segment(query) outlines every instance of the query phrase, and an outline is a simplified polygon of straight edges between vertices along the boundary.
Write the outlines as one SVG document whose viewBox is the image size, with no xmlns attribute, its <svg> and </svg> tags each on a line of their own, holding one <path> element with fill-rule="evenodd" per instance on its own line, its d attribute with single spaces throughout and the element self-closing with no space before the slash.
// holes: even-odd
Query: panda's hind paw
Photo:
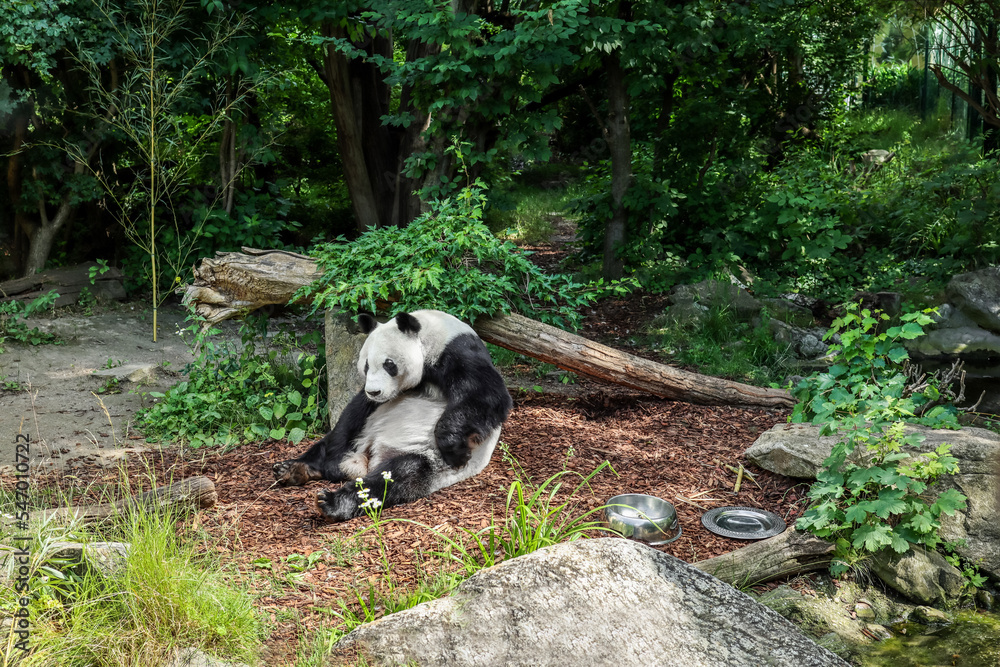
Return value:
<svg viewBox="0 0 1000 667">
<path fill-rule="evenodd" d="M 317 509 L 326 520 L 330 522 L 343 522 L 354 518 L 357 513 L 357 505 L 353 497 L 337 492 L 326 490 L 317 491 L 316 499 Z"/>
<path fill-rule="evenodd" d="M 274 464 L 272 469 L 276 482 L 283 486 L 300 486 L 311 480 L 322 479 L 323 476 L 321 472 L 310 465 L 297 460 L 287 460 Z"/>
</svg>

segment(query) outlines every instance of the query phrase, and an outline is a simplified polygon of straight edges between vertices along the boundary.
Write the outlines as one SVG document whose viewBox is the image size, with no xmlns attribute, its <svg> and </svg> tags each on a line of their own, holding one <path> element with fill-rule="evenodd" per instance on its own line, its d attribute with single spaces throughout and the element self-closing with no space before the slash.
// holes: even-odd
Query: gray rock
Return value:
<svg viewBox="0 0 1000 667">
<path fill-rule="evenodd" d="M 906 348 L 915 358 L 935 358 L 955 356 L 965 359 L 987 359 L 1000 354 L 1000 336 L 977 326 L 939 328 L 929 331 L 923 335 L 906 342 Z"/>
<path fill-rule="evenodd" d="M 101 378 L 112 378 L 119 381 L 127 381 L 139 384 L 149 384 L 156 381 L 159 365 L 157 364 L 130 363 L 108 369 L 100 369 L 92 372 L 93 376 Z"/>
<path fill-rule="evenodd" d="M 167 667 L 248 667 L 243 663 L 235 663 L 224 661 L 209 655 L 195 648 L 189 647 L 178 649 L 173 658 L 167 665 Z"/>
<path fill-rule="evenodd" d="M 876 613 L 873 607 L 869 604 L 862 602 L 857 602 L 854 607 L 855 616 L 859 619 L 867 621 L 874 621 L 876 617 Z"/>
<path fill-rule="evenodd" d="M 776 342 L 788 345 L 801 359 L 812 359 L 825 355 L 829 346 L 827 342 L 821 340 L 827 331 L 821 328 L 804 328 L 793 326 L 779 320 L 772 319 L 767 323 Z"/>
<path fill-rule="evenodd" d="M 559 544 L 476 573 L 448 597 L 393 614 L 354 630 L 338 644 L 326 664 L 338 664 L 345 656 L 360 653 L 379 665 L 416 664 L 424 666 L 586 665 L 590 667 L 633 665 L 740 667 L 756 664 L 796 666 L 847 664 L 797 631 L 792 624 L 748 596 L 677 559 L 643 545 L 612 537 Z"/>
<path fill-rule="evenodd" d="M 809 359 L 825 355 L 827 351 L 828 346 L 814 335 L 806 334 L 799 342 L 798 350 L 800 357 Z"/>
<path fill-rule="evenodd" d="M 814 319 L 812 311 L 785 298 L 766 298 L 761 300 L 772 317 L 788 324 L 799 327 L 811 327 L 814 323 Z"/>
<path fill-rule="evenodd" d="M 331 424 L 335 424 L 342 411 L 362 386 L 362 379 L 358 374 L 356 366 L 359 353 L 366 337 L 353 318 L 344 313 L 331 310 L 326 311 L 325 324 L 325 341 L 328 387 L 328 409 Z"/>
<path fill-rule="evenodd" d="M 954 487 L 968 497 L 968 508 L 951 516 L 943 516 L 941 534 L 945 540 L 966 540 L 966 545 L 957 547 L 957 553 L 970 562 L 978 564 L 981 571 L 1000 581 L 1000 524 L 997 520 L 997 499 L 1000 495 L 1000 435 L 986 429 L 964 428 L 957 431 L 910 426 L 908 432 L 917 432 L 926 437 L 918 451 L 930 451 L 944 443 L 952 443 L 951 454 L 958 459 L 960 474 L 941 477 L 935 488 L 941 491 Z M 748 459 L 763 468 L 779 474 L 801 478 L 813 478 L 839 439 L 835 436 L 819 437 L 819 427 L 806 424 L 779 424 L 762 434 L 746 452 Z"/>
<path fill-rule="evenodd" d="M 1000 333 L 1000 267 L 991 267 L 955 276 L 953 276 L 946 289 L 947 300 L 954 305 L 980 326 L 991 331 Z"/>
<path fill-rule="evenodd" d="M 948 624 L 952 622 L 952 618 L 946 613 L 940 610 L 926 606 L 917 606 L 911 613 L 907 619 L 910 621 L 927 625 L 934 624 Z"/>
<path fill-rule="evenodd" d="M 979 589 L 976 593 L 975 599 L 977 607 L 984 610 L 989 611 L 994 607 L 995 601 L 995 596 L 990 592 L 984 589 Z"/>
<path fill-rule="evenodd" d="M 684 327 L 695 328 L 703 324 L 708 318 L 709 311 L 707 307 L 692 301 L 681 301 L 668 307 L 663 315 L 663 319 L 667 324 L 675 326 Z"/>
<path fill-rule="evenodd" d="M 861 631 L 865 624 L 851 618 L 849 612 L 851 605 L 831 598 L 825 595 L 811 596 L 791 588 L 785 584 L 761 595 L 757 601 L 777 612 L 790 621 L 808 637 L 815 638 L 818 643 L 848 660 L 859 653 L 859 648 L 871 643 L 871 639 Z"/>
<path fill-rule="evenodd" d="M 709 308 L 719 308 L 730 309 L 739 320 L 748 320 L 761 311 L 763 305 L 740 286 L 729 282 L 714 280 L 706 280 L 692 285 L 682 285 L 675 287 L 671 293 L 670 302 L 674 305 L 684 302 L 693 302 Z"/>
<path fill-rule="evenodd" d="M 809 479 L 814 479 L 823 462 L 829 455 L 838 440 L 836 436 L 818 436 L 818 427 L 807 424 L 778 424 L 760 435 L 745 453 L 747 459 L 764 469 L 790 477 Z"/>
<path fill-rule="evenodd" d="M 890 550 L 881 551 L 871 559 L 872 569 L 880 579 L 906 598 L 924 605 L 950 605 L 957 601 L 962 593 L 964 582 L 961 572 L 945 560 L 940 554 L 915 546 L 905 553 L 898 554 Z"/>
<path fill-rule="evenodd" d="M 969 327 L 976 328 L 978 325 L 970 318 L 963 313 L 959 309 L 948 303 L 944 303 L 937 307 L 937 313 L 930 315 L 935 322 L 924 327 L 925 331 L 939 328 L 943 329 Z"/>
<path fill-rule="evenodd" d="M 93 568 L 105 576 L 112 576 L 119 573 L 125 567 L 131 546 L 127 543 L 115 542 L 91 542 L 86 544 L 73 542 L 59 541 L 51 544 L 50 557 L 66 561 L 65 569 L 82 576 L 88 568 Z"/>
</svg>

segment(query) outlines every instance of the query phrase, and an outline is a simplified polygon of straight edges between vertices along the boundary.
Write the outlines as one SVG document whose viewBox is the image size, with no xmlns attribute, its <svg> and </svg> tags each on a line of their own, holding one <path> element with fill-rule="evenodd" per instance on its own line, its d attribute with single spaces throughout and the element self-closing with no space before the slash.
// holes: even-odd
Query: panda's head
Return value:
<svg viewBox="0 0 1000 667">
<path fill-rule="evenodd" d="M 419 321 L 411 315 L 402 313 L 381 326 L 372 316 L 365 314 L 360 315 L 358 321 L 361 328 L 368 336 L 361 350 L 358 361 L 358 371 L 365 379 L 364 392 L 370 400 L 380 403 L 390 401 L 401 393 L 418 385 L 423 378 L 424 356 L 423 347 L 418 336 L 421 326 Z"/>
</svg>

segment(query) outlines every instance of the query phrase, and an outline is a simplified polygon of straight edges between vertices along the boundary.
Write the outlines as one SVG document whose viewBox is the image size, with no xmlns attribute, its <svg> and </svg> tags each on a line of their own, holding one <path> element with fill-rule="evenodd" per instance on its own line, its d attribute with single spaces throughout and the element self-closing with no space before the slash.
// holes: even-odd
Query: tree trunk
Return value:
<svg viewBox="0 0 1000 667">
<path fill-rule="evenodd" d="M 330 92 L 331 109 L 337 131 L 337 138 L 346 181 L 356 217 L 359 232 L 380 226 L 379 207 L 366 163 L 361 118 L 361 100 L 357 98 L 356 91 L 350 76 L 350 62 L 330 43 L 323 48 L 323 64 L 324 80 Z M 346 32 L 343 27 L 324 22 L 322 29 L 322 36 L 346 39 Z"/>
<path fill-rule="evenodd" d="M 47 208 L 44 199 L 38 200 L 39 221 L 29 226 L 29 250 L 23 275 L 30 276 L 42 270 L 48 257 L 57 234 L 71 217 L 75 209 L 74 205 L 70 203 L 70 192 L 62 196 L 55 216 L 50 218 L 47 213 Z M 83 173 L 84 167 L 83 163 L 77 163 L 74 167 L 73 174 L 78 175 Z"/>
<path fill-rule="evenodd" d="M 32 102 L 26 101 L 13 112 L 13 140 L 8 159 L 6 178 L 9 198 L 13 216 L 15 265 L 18 275 L 25 276 L 25 264 L 26 254 L 24 246 L 29 236 L 31 223 L 22 207 L 23 170 L 24 158 L 22 150 L 26 141 Z M 23 66 L 16 66 L 5 72 L 4 82 L 16 90 L 19 88 L 16 78 L 22 74 Z"/>
<path fill-rule="evenodd" d="M 763 540 L 724 555 L 694 563 L 693 566 L 735 587 L 743 587 L 765 582 L 776 578 L 793 576 L 805 572 L 827 568 L 831 564 L 834 548 L 833 544 L 811 534 L 789 529 L 782 534 L 769 539 Z"/>
<path fill-rule="evenodd" d="M 603 277 L 610 280 L 622 278 L 624 271 L 624 262 L 618 255 L 621 246 L 626 240 L 628 221 L 628 212 L 624 204 L 624 198 L 632 179 L 629 113 L 629 99 L 624 73 L 620 64 L 620 53 L 617 49 L 603 60 L 608 79 L 609 101 L 609 112 L 607 126 L 607 140 L 611 157 L 611 178 L 612 216 L 606 225 L 603 253 Z"/>
<path fill-rule="evenodd" d="M 473 326 L 483 340 L 584 375 L 675 400 L 714 405 L 748 405 L 784 409 L 794 405 L 794 399 L 784 390 L 757 387 L 688 372 L 631 355 L 516 314 L 477 319 Z M 245 253 L 218 253 L 214 259 L 205 259 L 194 271 L 195 283 L 184 288 L 184 303 L 190 306 L 210 324 L 268 305 L 287 303 L 296 290 L 312 282 L 319 274 L 314 259 L 283 251 L 267 251 L 244 248 Z"/>
</svg>

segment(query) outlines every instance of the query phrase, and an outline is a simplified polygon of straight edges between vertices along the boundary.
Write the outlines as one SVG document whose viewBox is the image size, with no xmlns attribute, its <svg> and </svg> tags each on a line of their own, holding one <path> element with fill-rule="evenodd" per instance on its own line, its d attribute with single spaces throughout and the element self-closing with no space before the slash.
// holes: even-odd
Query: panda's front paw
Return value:
<svg viewBox="0 0 1000 667">
<path fill-rule="evenodd" d="M 288 460 L 274 464 L 272 469 L 276 482 L 283 486 L 300 486 L 311 480 L 322 479 L 322 472 L 310 465 L 297 460 Z"/>
<path fill-rule="evenodd" d="M 337 491 L 322 490 L 317 493 L 316 498 L 317 509 L 328 522 L 343 522 L 351 519 L 358 515 L 358 507 L 355 493 L 348 494 Z"/>
<path fill-rule="evenodd" d="M 439 450 L 442 460 L 451 467 L 457 469 L 462 467 L 468 463 L 471 455 L 471 450 L 469 446 L 469 442 L 465 439 L 457 438 L 450 438 L 445 441 L 439 441 Z"/>
</svg>

